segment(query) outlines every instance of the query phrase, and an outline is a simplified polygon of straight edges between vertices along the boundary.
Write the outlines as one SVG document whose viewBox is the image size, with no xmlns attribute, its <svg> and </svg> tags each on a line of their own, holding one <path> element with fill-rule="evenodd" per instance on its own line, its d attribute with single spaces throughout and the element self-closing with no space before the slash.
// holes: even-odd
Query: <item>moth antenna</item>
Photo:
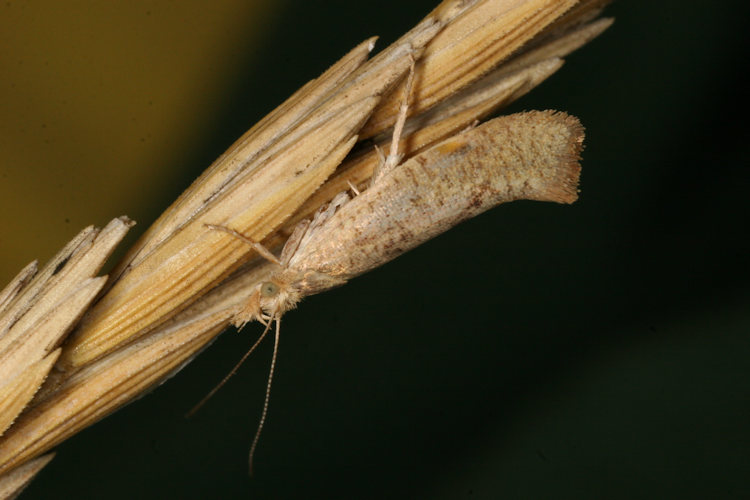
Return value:
<svg viewBox="0 0 750 500">
<path fill-rule="evenodd" d="M 227 375 L 198 403 L 188 412 L 186 413 L 185 418 L 191 418 L 210 398 L 214 396 L 217 391 L 233 376 L 250 355 L 258 346 L 266 336 L 272 323 L 269 321 L 260 337 L 256 341 L 253 345 Z"/>
<path fill-rule="evenodd" d="M 255 452 L 267 415 L 269 405 L 271 388 L 272 381 L 276 362 L 280 335 L 280 322 L 281 318 L 279 314 L 275 313 L 276 328 L 274 346 L 271 364 L 267 384 L 266 391 L 262 413 L 260 421 L 249 452 L 249 475 L 253 476 L 253 460 Z"/>
<path fill-rule="evenodd" d="M 280 266 L 282 265 L 278 258 L 261 244 L 254 241 L 236 230 L 224 226 L 212 224 L 204 224 L 204 226 L 210 229 L 221 231 L 229 234 L 251 246 L 255 250 L 265 259 Z"/>
<path fill-rule="evenodd" d="M 347 183 L 350 189 L 354 194 L 355 196 L 359 196 L 360 194 L 360 192 L 354 184 L 349 180 L 347 180 Z"/>
</svg>

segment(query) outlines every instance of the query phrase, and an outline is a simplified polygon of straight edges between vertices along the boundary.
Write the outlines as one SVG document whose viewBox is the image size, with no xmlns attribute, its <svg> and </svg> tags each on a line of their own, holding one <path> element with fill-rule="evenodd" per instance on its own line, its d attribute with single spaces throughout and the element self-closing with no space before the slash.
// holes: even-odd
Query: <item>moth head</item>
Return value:
<svg viewBox="0 0 750 500">
<path fill-rule="evenodd" d="M 258 303 L 260 310 L 264 315 L 264 319 L 282 314 L 295 307 L 299 299 L 299 294 L 290 283 L 281 276 L 274 276 L 268 280 L 260 283 L 256 291 Z"/>
</svg>

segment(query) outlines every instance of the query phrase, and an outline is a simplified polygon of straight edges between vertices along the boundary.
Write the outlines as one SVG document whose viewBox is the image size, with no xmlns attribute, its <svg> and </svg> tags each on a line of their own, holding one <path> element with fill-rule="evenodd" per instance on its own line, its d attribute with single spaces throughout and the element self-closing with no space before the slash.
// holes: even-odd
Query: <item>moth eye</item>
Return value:
<svg viewBox="0 0 750 500">
<path fill-rule="evenodd" d="M 260 291 L 261 295 L 266 298 L 269 298 L 274 296 L 278 293 L 279 289 L 278 285 L 272 282 L 264 282 L 261 286 Z"/>
</svg>

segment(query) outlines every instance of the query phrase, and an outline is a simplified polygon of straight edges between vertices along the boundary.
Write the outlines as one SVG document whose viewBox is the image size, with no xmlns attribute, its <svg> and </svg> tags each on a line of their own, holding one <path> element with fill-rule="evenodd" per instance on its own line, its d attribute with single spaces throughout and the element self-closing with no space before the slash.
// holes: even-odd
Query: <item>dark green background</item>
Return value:
<svg viewBox="0 0 750 500">
<path fill-rule="evenodd" d="M 501 206 L 340 289 L 309 299 L 285 318 L 269 417 L 256 457 L 256 478 L 247 477 L 247 452 L 260 412 L 270 353 L 267 344 L 197 416 L 187 422 L 182 415 L 216 383 L 251 344 L 258 326 L 225 334 L 180 374 L 152 393 L 60 446 L 55 460 L 28 489 L 23 498 L 537 498 L 750 498 L 750 302 L 748 252 L 746 85 L 739 76 L 747 64 L 747 2 L 672 2 L 616 2 L 607 12 L 618 20 L 601 38 L 572 56 L 558 74 L 512 107 L 512 111 L 553 108 L 576 114 L 587 128 L 580 201 L 571 207 L 524 202 Z M 184 187 L 250 125 L 367 35 L 380 34 L 382 48 L 422 17 L 437 1 L 383 1 L 372 4 L 342 0 L 289 4 L 216 106 L 212 130 L 180 166 L 181 174 L 152 206 L 151 221 Z"/>
</svg>

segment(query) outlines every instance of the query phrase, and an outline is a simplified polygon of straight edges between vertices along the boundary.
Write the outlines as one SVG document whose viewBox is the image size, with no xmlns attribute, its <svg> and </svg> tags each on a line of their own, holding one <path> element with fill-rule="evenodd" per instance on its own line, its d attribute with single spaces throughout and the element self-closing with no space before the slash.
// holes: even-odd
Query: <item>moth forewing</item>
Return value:
<svg viewBox="0 0 750 500">
<path fill-rule="evenodd" d="M 578 162 L 583 142 L 583 128 L 576 118 L 563 113 L 547 111 L 522 113 L 496 119 L 444 141 L 407 161 L 386 175 L 365 192 L 340 208 L 324 225 L 318 226 L 290 260 L 286 272 L 303 275 L 311 271 L 346 280 L 379 266 L 463 221 L 504 202 L 522 199 L 571 203 L 577 199 L 577 187 L 580 168 Z"/>
</svg>

